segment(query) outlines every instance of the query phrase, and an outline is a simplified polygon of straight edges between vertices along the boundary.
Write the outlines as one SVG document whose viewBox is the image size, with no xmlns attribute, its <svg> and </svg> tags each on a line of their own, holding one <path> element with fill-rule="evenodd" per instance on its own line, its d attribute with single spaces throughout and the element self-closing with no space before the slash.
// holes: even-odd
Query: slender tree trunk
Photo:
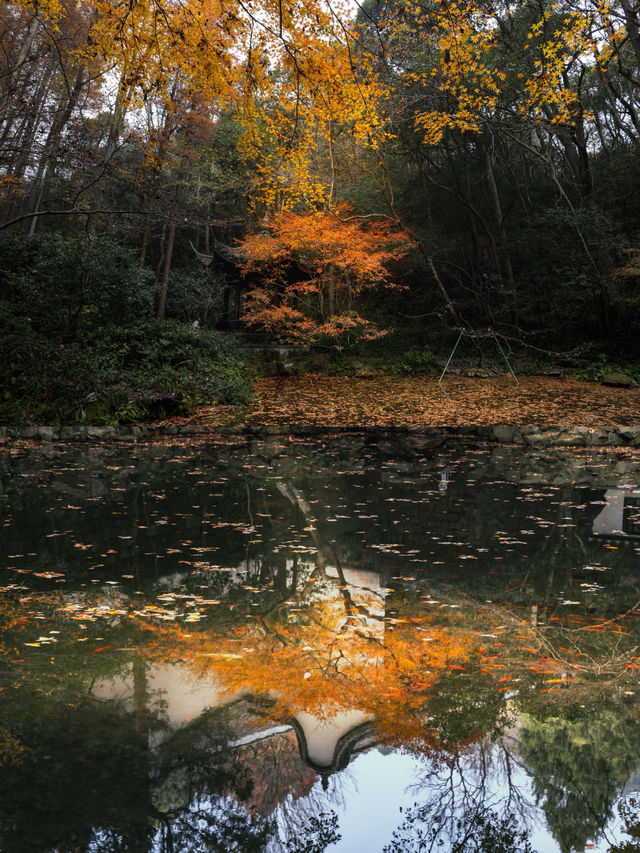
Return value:
<svg viewBox="0 0 640 853">
<path fill-rule="evenodd" d="M 48 65 L 42 73 L 38 87 L 33 97 L 31 107 L 16 135 L 15 142 L 18 152 L 8 172 L 9 179 L 7 193 L 0 216 L 0 220 L 3 224 L 12 218 L 14 214 L 14 209 L 18 202 L 20 189 L 28 166 L 36 145 L 35 136 L 49 88 L 49 84 L 55 63 L 55 58 L 52 54 Z"/>
<path fill-rule="evenodd" d="M 148 702 L 149 698 L 148 683 L 145 660 L 140 656 L 136 655 L 133 662 L 133 693 L 137 746 L 134 759 L 135 764 L 134 768 L 139 784 L 147 788 L 147 798 L 149 798 L 150 762 L 150 750 L 149 737 L 150 731 Z M 148 828 L 145 821 L 134 821 L 132 826 L 128 830 L 126 838 L 127 848 L 132 853 L 148 853 L 149 848 L 148 835 Z"/>
<path fill-rule="evenodd" d="M 224 291 L 223 298 L 222 321 L 224 328 L 230 328 L 229 313 L 230 301 L 231 287 L 227 286 Z"/>
<path fill-rule="evenodd" d="M 328 280 L 328 317 L 331 318 L 335 313 L 335 308 L 336 286 L 335 277 L 332 271 L 329 269 Z"/>
<path fill-rule="evenodd" d="M 20 70 L 27 59 L 39 24 L 39 19 L 35 15 L 29 23 L 25 37 L 22 43 L 17 57 L 15 66 L 10 70 L 4 82 L 5 89 L 5 93 L 0 99 L 0 120 L 4 129 L 6 123 L 11 121 L 8 111 L 9 105 L 17 79 Z"/>
<path fill-rule="evenodd" d="M 240 321 L 241 311 L 241 284 L 238 282 L 236 282 L 235 287 L 235 299 L 234 316 L 235 328 L 237 329 L 239 325 Z"/>
<path fill-rule="evenodd" d="M 512 320 L 517 326 L 517 306 L 516 287 L 504 218 L 498 187 L 496 181 L 492 163 L 488 148 L 484 144 L 480 143 L 487 182 L 492 203 L 495 222 L 497 228 L 500 243 L 499 256 L 499 267 L 502 281 L 506 284 L 511 294 L 512 306 Z"/>
<path fill-rule="evenodd" d="M 176 204 L 174 203 L 171 207 L 169 215 L 170 219 L 167 241 L 161 279 L 161 291 L 157 311 L 157 319 L 164 319 L 166 314 L 166 306 L 169 278 L 171 268 L 176 229 Z"/>
<path fill-rule="evenodd" d="M 148 246 L 150 226 L 148 222 L 144 228 L 139 260 L 139 267 L 144 268 L 146 262 L 146 258 Z"/>
<path fill-rule="evenodd" d="M 637 5 L 626 0 L 620 0 L 620 5 L 624 13 L 626 30 L 635 55 L 636 65 L 640 69 L 640 29 L 638 17 Z"/>
<path fill-rule="evenodd" d="M 126 114 L 126 99 L 122 91 L 123 87 L 123 81 L 121 80 L 116 98 L 116 100 L 110 121 L 108 138 L 105 145 L 103 158 L 105 164 L 110 162 L 114 154 L 120 135 Z"/>
<path fill-rule="evenodd" d="M 209 220 L 211 216 L 211 205 L 207 204 L 206 219 L 204 227 L 204 248 L 205 254 L 209 254 L 211 249 L 210 240 L 210 229 Z"/>
<path fill-rule="evenodd" d="M 41 201 L 44 194 L 48 174 L 57 154 L 62 134 L 68 122 L 72 115 L 85 82 L 85 65 L 80 65 L 77 71 L 74 85 L 65 101 L 61 103 L 57 111 L 45 143 L 30 194 L 26 200 L 25 213 L 37 213 Z M 32 216 L 29 230 L 30 236 L 34 233 L 37 223 L 38 216 Z"/>
</svg>

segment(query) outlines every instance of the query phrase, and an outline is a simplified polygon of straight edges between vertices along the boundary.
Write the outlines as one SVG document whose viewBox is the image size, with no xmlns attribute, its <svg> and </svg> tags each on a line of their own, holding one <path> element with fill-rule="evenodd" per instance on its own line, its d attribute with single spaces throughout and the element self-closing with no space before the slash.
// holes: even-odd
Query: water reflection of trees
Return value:
<svg viewBox="0 0 640 853">
<path fill-rule="evenodd" d="M 549 716 L 541 719 L 525 716 L 520 727 L 519 753 L 532 774 L 535 797 L 543 808 L 547 822 L 563 853 L 583 849 L 589 840 L 595 840 L 602 835 L 615 801 L 640 759 L 640 733 L 636 719 L 605 708 L 595 712 L 592 708 L 587 716 L 582 716 L 576 708 L 569 717 Z"/>
<path fill-rule="evenodd" d="M 149 720 L 141 731 L 139 709 L 127 714 L 114 705 L 75 696 L 77 703 L 43 701 L 41 696 L 21 694 L 22 721 L 13 727 L 14 736 L 19 739 L 21 750 L 18 761 L 0 766 L 0 848 L 7 853 L 81 850 L 102 853 L 157 851 L 163 853 L 186 850 L 262 850 L 273 829 L 266 818 L 248 813 L 239 803 L 251 793 L 251 779 L 244 764 L 230 748 L 228 727 L 220 714 L 210 714 L 165 739 L 156 749 L 150 746 L 148 726 L 161 729 L 161 720 Z"/>
<path fill-rule="evenodd" d="M 238 733 L 237 704 L 207 712 L 177 731 L 169 731 L 161 718 L 146 707 L 128 710 L 117 703 L 78 697 L 77 703 L 44 701 L 41 695 L 22 693 L 21 726 L 14 725 L 14 761 L 8 761 L 6 752 L 0 764 L 0 844 L 3 853 L 77 853 L 167 853 L 231 851 L 242 853 L 272 849 L 291 851 L 320 851 L 337 838 L 336 815 L 330 806 L 336 798 L 315 784 L 318 776 L 301 761 L 294 735 L 282 734 L 237 747 L 233 739 Z"/>
<path fill-rule="evenodd" d="M 328 792 L 316 786 L 304 799 L 293 801 L 290 797 L 282 802 L 274 816 L 278 830 L 266 849 L 275 853 L 280 853 L 283 849 L 290 853 L 294 851 L 309 851 L 309 853 L 319 853 L 328 845 L 340 839 L 337 808 L 344 807 L 344 799 L 339 791 Z"/>
<path fill-rule="evenodd" d="M 384 847 L 384 853 L 401 853 L 420 850 L 426 853 L 443 849 L 442 845 L 446 844 L 446 849 L 452 853 L 534 853 L 528 838 L 528 832 L 519 823 L 518 818 L 513 815 L 497 813 L 490 808 L 482 807 L 459 812 L 453 821 L 443 820 L 441 814 L 428 807 L 417 808 L 408 814 L 400 828 L 395 832 L 392 842 Z"/>
<path fill-rule="evenodd" d="M 394 831 L 392 840 L 384 849 L 384 853 L 420 850 L 429 852 L 445 849 L 454 853 L 533 853 L 528 837 L 528 827 L 531 822 L 531 807 L 526 792 L 522 791 L 516 779 L 517 760 L 504 743 L 496 745 L 485 739 L 475 750 L 450 754 L 434 761 L 420 776 L 414 787 L 416 798 L 420 800 L 407 810 L 399 827 Z"/>
<path fill-rule="evenodd" d="M 637 632 L 629 599 L 637 569 L 628 549 L 609 550 L 600 592 L 581 590 L 591 563 L 602 561 L 602 542 L 592 539 L 587 499 L 566 483 L 551 489 L 521 488 L 506 462 L 479 453 L 477 466 L 460 459 L 447 468 L 447 488 L 441 490 L 437 470 L 387 458 L 366 447 L 377 468 L 343 455 L 339 474 L 279 451 L 261 461 L 262 473 L 246 472 L 242 454 L 235 459 L 236 482 L 215 481 L 220 497 L 211 496 L 211 478 L 198 468 L 191 500 L 202 513 L 185 533 L 183 498 L 171 494 L 177 481 L 158 458 L 136 481 L 132 520 L 143 527 L 166 516 L 176 529 L 166 537 L 164 524 L 151 537 L 157 563 L 147 599 L 109 598 L 109 626 L 84 591 L 66 599 L 85 603 L 87 637 L 107 636 L 99 643 L 137 648 L 146 661 L 176 660 L 202 678 L 220 679 L 230 694 L 239 689 L 271 702 L 268 713 L 281 723 L 302 712 L 328 717 L 347 706 L 376 721 L 378 743 L 410 747 L 435 762 L 448 783 L 402 823 L 393 842 L 400 851 L 421 840 L 432 845 L 445 836 L 453 850 L 527 850 L 526 841 L 513 822 L 527 814 L 511 771 L 524 759 L 549 824 L 564 851 L 601 831 L 616 795 L 640 756 L 640 746 L 627 726 L 624 706 L 602 720 L 596 704 L 637 692 Z M 326 793 L 301 757 L 293 730 L 231 749 L 238 736 L 229 710 L 211 712 L 181 730 L 168 733 L 158 708 L 152 709 L 140 677 L 135 711 L 79 700 L 80 717 L 34 698 L 34 727 L 7 719 L 0 726 L 0 749 L 20 759 L 0 770 L 3 787 L 13 779 L 26 800 L 29 773 L 40 779 L 50 760 L 37 744 L 55 744 L 58 717 L 68 729 L 92 727 L 98 740 L 112 727 L 122 734 L 118 745 L 103 752 L 88 734 L 63 734 L 58 743 L 70 754 L 85 752 L 88 767 L 74 757 L 67 772 L 53 766 L 48 784 L 76 798 L 89 789 L 88 810 L 59 828 L 58 847 L 78 839 L 97 850 L 198 848 L 198 843 L 250 850 L 265 844 L 325 843 L 335 830 L 338 787 L 328 780 Z M 164 570 L 160 553 L 179 531 L 191 549 L 173 576 Z M 504 733 L 512 709 L 527 713 L 521 733 L 521 759 Z M 9 795 L 0 825 L 10 841 L 14 816 L 27 821 L 27 810 Z M 38 781 L 36 816 L 44 823 L 56 819 L 50 792 Z M 497 803 L 486 782 L 492 772 L 508 779 L 506 802 Z M 159 590 L 175 626 L 162 628 L 151 607 Z M 179 622 L 198 605 L 202 619 L 184 629 Z M 229 544 L 215 567 L 209 551 L 226 538 Z M 477 485 L 500 471 L 508 483 Z M 526 544 L 515 541 L 532 512 Z M 199 605 L 196 597 L 221 600 L 220 608 Z M 424 778 L 425 789 L 436 790 L 435 770 Z M 34 600 L 22 606 L 43 612 L 43 602 Z M 111 474 L 124 489 L 128 472 Z M 275 842 L 273 815 L 278 814 L 280 841 Z M 186 599 L 195 602 L 190 611 L 177 605 Z M 59 614 L 49 624 L 64 631 Z M 169 611 L 172 590 L 176 593 L 173 618 Z M 396 515 L 382 516 L 391 501 Z M 591 723 L 580 722 L 580 704 Z M 377 521 L 359 521 L 358 511 Z M 125 828 L 117 811 L 129 814 Z M 355 581 L 368 571 L 367 584 Z M 463 577 L 450 576 L 463 565 Z"/>
<path fill-rule="evenodd" d="M 299 844 L 307 831 L 309 838 L 331 838 L 335 828 L 333 799 L 340 788 L 330 783 L 326 794 L 316 782 L 317 777 L 301 760 L 293 732 L 250 740 L 241 748 L 233 748 L 242 732 L 253 729 L 246 710 L 241 720 L 237 702 L 203 714 L 177 731 L 169 731 L 161 709 L 138 667 L 134 667 L 134 702 L 132 707 L 76 696 L 74 709 L 69 708 L 70 695 L 62 690 L 57 704 L 36 691 L 19 694 L 26 706 L 7 721 L 25 751 L 15 766 L 1 769 L 2 789 L 12 793 L 2 799 L 0 827 L 8 853 L 25 849 L 24 827 L 32 820 L 41 834 L 27 837 L 31 850 L 47 850 L 46 843 L 71 850 L 78 839 L 86 839 L 86 849 L 108 853 L 119 850 L 198 850 L 199 838 L 208 850 L 258 850 L 275 838 L 273 816 L 277 812 L 279 844 Z M 589 708 L 587 721 L 572 721 L 576 706 L 568 706 L 564 717 L 542 720 L 524 718 L 519 759 L 514 746 L 515 729 L 503 730 L 510 720 L 487 672 L 474 677 L 468 672 L 444 671 L 418 704 L 425 754 L 432 767 L 421 779 L 419 790 L 433 792 L 428 802 L 416 807 L 398 829 L 391 850 L 415 849 L 417 841 L 433 846 L 445 836 L 454 851 L 527 850 L 525 834 L 516 828 L 515 816 L 526 825 L 527 807 L 515 781 L 515 770 L 524 758 L 553 831 L 566 850 L 595 835 L 605 822 L 614 797 L 640 754 L 638 735 L 611 710 L 598 722 Z M 388 730 L 382 712 L 379 736 L 397 735 L 403 720 L 394 713 Z M 498 802 L 489 780 L 497 776 L 507 781 L 508 793 Z M 417 637 L 415 627 L 402 622 L 393 629 L 402 632 L 404 641 Z M 404 734 L 417 747 L 412 708 Z M 272 715 L 277 705 L 254 705 L 253 716 Z M 65 792 L 64 819 L 56 824 L 59 791 Z M 271 657 L 271 674 L 277 678 L 280 661 Z M 42 827 L 55 826 L 49 839 L 42 837 Z M 380 684 L 358 696 L 373 698 Z M 84 798 L 85 805 L 78 810 L 67 805 Z M 322 696 L 310 704 L 318 712 Z M 483 736 L 493 731 L 495 744 Z M 13 826 L 21 829 L 12 843 Z M 560 774 L 560 757 L 568 767 Z M 603 794 L 602 778 L 610 780 Z"/>
</svg>

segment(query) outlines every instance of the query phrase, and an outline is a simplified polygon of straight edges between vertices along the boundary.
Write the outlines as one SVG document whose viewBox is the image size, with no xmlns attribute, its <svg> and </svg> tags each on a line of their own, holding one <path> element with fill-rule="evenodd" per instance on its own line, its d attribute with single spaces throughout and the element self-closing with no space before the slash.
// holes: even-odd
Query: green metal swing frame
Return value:
<svg viewBox="0 0 640 853">
<path fill-rule="evenodd" d="M 471 338 L 480 337 L 479 335 L 469 332 L 464 328 L 460 330 L 459 335 L 443 370 L 437 382 L 445 396 L 449 396 L 442 385 L 442 381 L 447 371 L 460 342 L 465 335 Z M 487 330 L 490 335 L 494 339 L 499 351 L 502 356 L 515 383 L 514 394 L 517 390 L 520 383 L 514 372 L 507 356 L 498 338 L 491 327 Z"/>
</svg>

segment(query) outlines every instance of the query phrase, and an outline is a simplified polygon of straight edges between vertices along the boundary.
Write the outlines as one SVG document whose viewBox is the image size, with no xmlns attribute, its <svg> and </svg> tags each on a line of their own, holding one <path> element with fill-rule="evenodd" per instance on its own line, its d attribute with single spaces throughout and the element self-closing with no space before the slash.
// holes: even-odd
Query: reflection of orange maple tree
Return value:
<svg viewBox="0 0 640 853">
<path fill-rule="evenodd" d="M 201 677 L 210 678 L 230 696 L 246 693 L 274 702 L 272 716 L 283 719 L 304 711 L 323 720 L 350 708 L 375 718 L 379 741 L 395 745 L 411 743 L 414 749 L 460 748 L 499 724 L 507 697 L 527 709 L 543 704 L 588 703 L 609 694 L 613 683 L 620 692 L 628 687 L 640 665 L 633 632 L 621 630 L 617 620 L 598 622 L 568 614 L 569 622 L 536 625 L 519 610 L 510 611 L 507 607 L 478 608 L 471 602 L 440 605 L 459 609 L 424 611 L 416 600 L 402 592 L 385 594 L 386 614 L 381 611 L 381 598 L 370 591 L 328 580 L 319 567 L 294 602 L 290 599 L 222 636 L 183 634 L 178 627 L 151 629 L 146 653 L 153 658 L 178 656 Z"/>
<path fill-rule="evenodd" d="M 28 618 L 15 602 L 2 598 L 0 598 L 0 660 L 10 660 L 14 664 L 20 663 L 22 659 L 13 657 L 19 654 L 17 646 L 12 645 L 15 638 L 14 633 L 27 626 L 29 622 Z M 8 729 L 0 724 L 0 767 L 16 766 L 22 763 L 26 748 L 18 737 Z M 0 692 L 4 691 L 4 687 L 0 686 Z"/>
<path fill-rule="evenodd" d="M 324 337 L 335 339 L 346 337 L 375 338 L 382 333 L 355 311 L 354 304 L 359 293 L 376 286 L 391 286 L 387 264 L 405 254 L 409 245 L 409 238 L 381 222 L 365 224 L 349 215 L 349 209 L 342 204 L 335 213 L 321 212 L 302 214 L 283 212 L 276 216 L 269 231 L 246 237 L 241 245 L 245 273 L 259 273 L 263 278 L 261 286 L 253 288 L 247 296 L 245 321 L 248 326 L 261 328 L 280 340 L 308 342 Z"/>
<path fill-rule="evenodd" d="M 170 655 L 172 647 L 185 660 L 185 650 L 189 649 L 188 663 L 198 675 L 212 677 L 230 695 L 248 693 L 274 701 L 273 716 L 288 717 L 304 711 L 320 718 L 330 718 L 342 710 L 355 709 L 375 717 L 379 740 L 400 745 L 414 740 L 428 747 L 438 744 L 438 735 L 426 720 L 426 707 L 432 690 L 446 673 L 462 669 L 474 652 L 474 639 L 461 629 L 431 624 L 421 617 L 398 620 L 380 637 L 370 635 L 358 617 L 346 613 L 340 590 L 333 586 L 333 595 L 307 607 L 293 619 L 274 617 L 236 629 L 236 637 L 222 639 L 193 635 L 183 642 L 178 628 L 159 629 L 148 652 L 152 657 Z"/>
</svg>

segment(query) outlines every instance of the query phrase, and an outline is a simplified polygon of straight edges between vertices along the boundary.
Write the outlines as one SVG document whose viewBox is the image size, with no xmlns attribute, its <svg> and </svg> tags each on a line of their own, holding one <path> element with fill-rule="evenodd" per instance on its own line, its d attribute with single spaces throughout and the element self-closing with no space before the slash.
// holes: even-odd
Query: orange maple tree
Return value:
<svg viewBox="0 0 640 853">
<path fill-rule="evenodd" d="M 388 264 L 406 254 L 411 244 L 409 236 L 383 221 L 369 222 L 354 216 L 348 206 L 341 204 L 333 211 L 319 211 L 308 213 L 280 212 L 263 232 L 245 237 L 240 246 L 244 259 L 243 274 L 259 275 L 260 281 L 247 294 L 245 320 L 247 326 L 263 330 L 280 341 L 306 343 L 327 339 L 339 342 L 356 338 L 373 339 L 385 333 L 357 313 L 356 306 L 357 298 L 362 292 L 378 286 L 397 287 L 390 279 Z"/>
</svg>

